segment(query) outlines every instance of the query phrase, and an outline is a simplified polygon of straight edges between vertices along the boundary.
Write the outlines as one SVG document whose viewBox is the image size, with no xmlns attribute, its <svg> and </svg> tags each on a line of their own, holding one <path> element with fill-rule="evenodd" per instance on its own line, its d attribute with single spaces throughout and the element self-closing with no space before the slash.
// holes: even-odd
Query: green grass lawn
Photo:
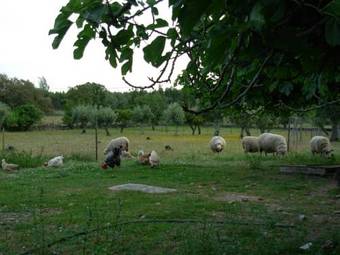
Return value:
<svg viewBox="0 0 340 255">
<path fill-rule="evenodd" d="M 0 173 L 0 254 L 21 254 L 27 251 L 34 254 L 340 254 L 340 215 L 335 212 L 340 210 L 340 191 L 332 178 L 311 177 L 279 174 L 278 165 L 287 163 L 340 164 L 340 143 L 333 144 L 336 152 L 335 159 L 328 160 L 312 156 L 308 149 L 309 134 L 304 134 L 304 140 L 296 151 L 282 158 L 243 154 L 238 136 L 238 130 L 222 129 L 221 134 L 227 139 L 227 147 L 221 154 L 215 155 L 209 151 L 208 143 L 213 129 L 204 129 L 202 136 L 191 136 L 189 130 L 185 128 L 175 137 L 172 131 L 158 130 L 154 132 L 146 130 L 144 134 L 135 129 L 127 129 L 124 133 L 131 141 L 130 149 L 134 153 L 141 149 L 158 151 L 161 157 L 161 166 L 154 169 L 140 165 L 133 160 L 124 160 L 121 167 L 113 170 L 101 170 L 98 162 L 94 162 L 94 135 L 92 129 L 81 135 L 79 130 L 14 133 L 5 133 L 6 142 L 27 152 L 25 161 L 13 155 L 5 155 L 14 162 L 38 167 L 23 168 L 15 173 Z M 125 183 L 137 183 L 175 188 L 178 192 L 166 194 L 148 194 L 137 192 L 111 192 L 108 187 Z M 64 168 L 48 169 L 39 166 L 47 157 L 60 154 L 66 155 Z M 112 137 L 107 137 L 100 130 L 99 145 L 100 157 L 106 144 L 111 138 L 120 135 L 117 130 L 111 130 Z M 309 250 L 305 251 L 298 248 L 309 242 L 313 243 Z M 170 144 L 175 151 L 164 151 L 165 144 Z M 233 200 L 240 195 L 249 197 L 240 201 Z M 327 241 L 335 246 L 327 248 Z M 145 140 L 148 135 L 152 140 Z"/>
</svg>

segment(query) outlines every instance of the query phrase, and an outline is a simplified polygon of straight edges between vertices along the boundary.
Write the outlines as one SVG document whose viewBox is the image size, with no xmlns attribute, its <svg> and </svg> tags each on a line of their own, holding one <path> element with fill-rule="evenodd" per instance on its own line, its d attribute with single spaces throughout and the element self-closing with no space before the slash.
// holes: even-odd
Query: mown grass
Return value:
<svg viewBox="0 0 340 255">
<path fill-rule="evenodd" d="M 280 174 L 277 167 L 281 164 L 340 164 L 339 144 L 334 144 L 336 151 L 335 159 L 330 160 L 311 156 L 307 149 L 281 157 L 250 155 L 243 155 L 235 130 L 224 130 L 222 134 L 227 138 L 227 148 L 219 155 L 212 154 L 207 145 L 212 129 L 205 129 L 203 135 L 194 137 L 186 130 L 176 137 L 170 132 L 161 131 L 141 133 L 133 128 L 124 133 L 131 141 L 131 151 L 156 149 L 161 154 L 161 167 L 154 169 L 140 165 L 133 160 L 124 160 L 120 168 L 104 171 L 99 168 L 99 162 L 93 161 L 93 147 L 85 147 L 91 143 L 94 134 L 91 130 L 82 135 L 79 130 L 67 131 L 53 131 L 6 134 L 6 140 L 17 148 L 26 151 L 2 155 L 20 164 L 32 160 L 31 164 L 26 163 L 20 171 L 13 173 L 0 172 L 0 254 L 19 254 L 29 251 L 34 254 L 310 254 L 340 254 L 339 215 L 334 213 L 339 210 L 340 201 L 337 197 L 340 193 L 333 179 Z M 174 188 L 178 191 L 170 194 L 146 194 L 138 192 L 111 192 L 107 187 L 125 183 L 139 183 Z M 64 154 L 66 158 L 64 167 L 57 169 L 48 169 L 41 166 L 40 162 L 53 155 Z M 258 200 L 230 201 L 226 198 L 231 194 L 257 196 Z M 109 138 L 100 132 L 100 152 Z M 308 242 L 314 243 L 308 252 L 298 248 Z M 322 248 L 326 240 L 331 240 L 334 248 Z M 170 144 L 175 151 L 163 151 L 165 144 Z M 299 215 L 305 215 L 305 220 L 299 220 Z M 20 161 L 21 152 L 26 160 Z M 111 136 L 120 135 L 116 130 Z M 152 140 L 145 140 L 148 135 Z"/>
</svg>

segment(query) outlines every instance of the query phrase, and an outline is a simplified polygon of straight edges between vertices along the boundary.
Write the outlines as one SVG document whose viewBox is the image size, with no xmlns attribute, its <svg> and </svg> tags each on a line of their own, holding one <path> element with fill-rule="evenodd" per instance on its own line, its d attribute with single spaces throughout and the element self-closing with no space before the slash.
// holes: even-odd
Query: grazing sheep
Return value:
<svg viewBox="0 0 340 255">
<path fill-rule="evenodd" d="M 226 143 L 223 137 L 219 136 L 214 136 L 210 141 L 210 147 L 213 152 L 217 152 L 217 153 L 221 152 L 224 148 Z"/>
<path fill-rule="evenodd" d="M 310 140 L 311 152 L 314 154 L 321 154 L 321 156 L 330 157 L 334 154 L 332 154 L 333 148 L 332 150 L 330 142 L 328 138 L 323 136 L 315 136 Z"/>
<path fill-rule="evenodd" d="M 156 151 L 153 150 L 150 154 L 149 158 L 149 162 L 152 168 L 153 167 L 158 166 L 160 163 L 160 159 Z"/>
<path fill-rule="evenodd" d="M 48 167 L 58 167 L 63 166 L 63 161 L 64 157 L 61 155 L 62 156 L 58 156 L 51 159 L 47 162 L 46 161 L 44 165 Z"/>
<path fill-rule="evenodd" d="M 123 151 L 128 151 L 129 147 L 129 142 L 128 138 L 124 137 L 117 137 L 119 138 L 112 139 L 105 149 L 104 152 L 105 156 L 109 151 L 113 151 L 114 148 L 120 148 L 120 146 Z"/>
<path fill-rule="evenodd" d="M 5 159 L 2 159 L 2 169 L 5 171 L 13 171 L 18 169 L 20 167 L 16 164 L 10 164 L 5 161 Z"/>
<path fill-rule="evenodd" d="M 259 149 L 262 155 L 262 151 L 264 151 L 266 156 L 267 153 L 272 153 L 278 155 L 285 155 L 287 152 L 287 145 L 285 137 L 284 137 L 280 135 L 269 133 L 263 133 L 258 137 Z"/>
<path fill-rule="evenodd" d="M 108 152 L 108 153 L 105 160 L 103 164 L 101 165 L 102 169 L 107 169 L 109 167 L 114 168 L 116 166 L 120 166 L 121 160 L 121 155 L 122 151 L 121 147 L 117 148 L 114 148 L 113 151 Z"/>
<path fill-rule="evenodd" d="M 138 162 L 143 165 L 146 165 L 150 163 L 149 160 L 150 155 L 152 154 L 148 153 L 150 154 L 144 154 L 144 151 L 142 150 L 141 149 L 138 153 Z"/>
<path fill-rule="evenodd" d="M 258 152 L 259 150 L 259 148 L 258 137 L 252 136 L 246 136 L 241 140 L 242 146 L 243 148 L 245 153 L 249 153 Z"/>
</svg>

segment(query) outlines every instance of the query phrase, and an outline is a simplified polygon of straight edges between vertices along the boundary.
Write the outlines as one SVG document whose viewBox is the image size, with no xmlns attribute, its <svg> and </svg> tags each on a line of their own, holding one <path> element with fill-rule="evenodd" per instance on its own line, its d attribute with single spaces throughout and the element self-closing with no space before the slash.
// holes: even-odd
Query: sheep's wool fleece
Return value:
<svg viewBox="0 0 340 255">
<path fill-rule="evenodd" d="M 224 149 L 226 142 L 223 137 L 219 136 L 214 136 L 210 141 L 210 146 L 211 150 L 215 152 L 220 151 L 222 151 Z M 221 147 L 221 148 L 219 151 L 218 148 L 220 145 Z"/>
<path fill-rule="evenodd" d="M 284 137 L 280 135 L 269 133 L 262 133 L 258 138 L 259 145 L 260 151 L 263 151 L 267 153 L 276 153 L 285 154 L 287 151 L 287 145 L 285 137 Z"/>
<path fill-rule="evenodd" d="M 59 156 L 55 157 L 48 161 L 47 166 L 50 167 L 56 167 L 63 166 L 63 161 L 64 157 L 62 156 Z"/>
<path fill-rule="evenodd" d="M 158 166 L 160 162 L 160 159 L 156 151 L 153 150 L 150 155 L 149 160 L 151 166 Z"/>
<path fill-rule="evenodd" d="M 119 148 L 121 145 L 123 151 L 128 151 L 128 149 L 129 141 L 127 137 L 117 137 L 119 138 L 112 139 L 105 149 L 104 152 L 104 154 L 106 154 L 110 151 L 113 151 L 114 148 Z"/>
<path fill-rule="evenodd" d="M 244 136 L 242 140 L 242 146 L 244 150 L 244 152 L 258 152 L 259 150 L 259 148 L 258 137 L 252 136 Z"/>
<path fill-rule="evenodd" d="M 330 142 L 328 138 L 323 136 L 314 136 L 311 140 L 310 142 L 311 150 L 314 153 L 327 153 L 331 151 L 331 146 Z"/>
</svg>

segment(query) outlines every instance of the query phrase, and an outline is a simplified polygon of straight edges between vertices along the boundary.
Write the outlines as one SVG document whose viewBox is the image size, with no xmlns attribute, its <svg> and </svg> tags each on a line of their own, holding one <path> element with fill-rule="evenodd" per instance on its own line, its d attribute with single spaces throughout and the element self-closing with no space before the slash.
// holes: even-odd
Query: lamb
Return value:
<svg viewBox="0 0 340 255">
<path fill-rule="evenodd" d="M 150 154 L 149 159 L 149 164 L 150 164 L 152 168 L 159 165 L 160 163 L 160 159 L 156 151 L 153 150 Z"/>
<path fill-rule="evenodd" d="M 314 136 L 310 141 L 311 151 L 313 154 L 313 155 L 317 154 L 321 154 L 321 156 L 324 156 L 328 158 L 332 156 L 333 154 L 332 155 L 333 148 L 332 150 L 330 142 L 328 138 L 323 136 Z"/>
<path fill-rule="evenodd" d="M 112 139 L 107 146 L 104 151 L 105 156 L 109 151 L 113 151 L 115 147 L 116 148 L 122 148 L 122 151 L 128 151 L 129 147 L 129 142 L 128 138 L 124 137 L 117 137 L 119 138 Z"/>
<path fill-rule="evenodd" d="M 51 159 L 49 161 L 44 163 L 44 166 L 51 167 L 58 167 L 63 166 L 63 161 L 64 157 L 61 155 L 62 156 L 58 156 Z"/>
<path fill-rule="evenodd" d="M 213 152 L 215 152 L 220 153 L 224 148 L 226 143 L 223 137 L 219 136 L 214 136 L 210 141 L 210 147 Z"/>
<path fill-rule="evenodd" d="M 2 169 L 5 171 L 11 171 L 18 170 L 19 166 L 16 164 L 10 164 L 5 161 L 5 159 L 2 159 Z"/>
<path fill-rule="evenodd" d="M 242 146 L 243 148 L 245 153 L 251 153 L 258 152 L 259 150 L 259 148 L 258 137 L 252 136 L 246 136 L 241 140 Z"/>
<path fill-rule="evenodd" d="M 262 151 L 264 151 L 266 156 L 267 153 L 272 153 L 278 155 L 285 155 L 287 152 L 287 145 L 285 137 L 284 137 L 280 135 L 269 133 L 263 133 L 258 137 L 259 149 L 262 155 Z"/>
</svg>

